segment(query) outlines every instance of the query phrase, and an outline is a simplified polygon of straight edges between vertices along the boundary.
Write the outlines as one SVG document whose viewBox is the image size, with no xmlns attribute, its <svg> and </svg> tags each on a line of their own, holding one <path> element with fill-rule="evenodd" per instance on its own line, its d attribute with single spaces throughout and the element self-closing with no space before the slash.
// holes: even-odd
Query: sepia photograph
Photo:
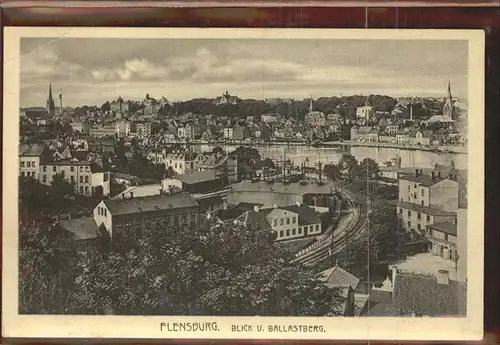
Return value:
<svg viewBox="0 0 500 345">
<path fill-rule="evenodd" d="M 442 337 L 453 332 L 457 339 L 482 338 L 483 140 L 484 34 L 476 31 L 349 30 L 157 29 L 10 28 L 6 31 L 4 95 L 4 203 L 8 208 L 3 227 L 4 264 L 3 299 L 10 313 L 2 328 L 19 336 L 47 334 L 54 336 L 106 336 L 315 339 L 383 336 L 410 337 L 417 328 Z M 20 325 L 23 319 L 34 324 L 29 330 Z"/>
</svg>

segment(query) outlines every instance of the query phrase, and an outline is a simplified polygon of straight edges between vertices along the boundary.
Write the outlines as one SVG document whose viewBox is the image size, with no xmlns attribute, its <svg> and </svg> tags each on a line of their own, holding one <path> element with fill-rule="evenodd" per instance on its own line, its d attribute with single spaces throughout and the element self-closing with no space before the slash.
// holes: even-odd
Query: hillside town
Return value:
<svg viewBox="0 0 500 345">
<path fill-rule="evenodd" d="M 324 288 L 338 291 L 340 303 L 322 315 L 361 316 L 466 316 L 467 210 L 467 170 L 456 167 L 453 159 L 449 165 L 435 163 L 432 167 L 403 165 L 400 156 L 379 164 L 369 157 L 358 160 L 349 153 L 349 147 L 359 145 L 439 152 L 467 153 L 467 100 L 454 97 L 449 83 L 442 97 L 434 98 L 363 95 L 298 100 L 282 98 L 259 100 L 242 99 L 226 91 L 215 98 L 172 102 L 165 97 L 146 94 L 143 100 L 125 100 L 120 95 L 101 105 L 64 106 L 62 93 L 54 95 L 49 84 L 45 107 L 21 109 L 19 155 L 20 227 L 51 225 L 74 245 L 78 253 L 87 253 L 109 242 L 126 257 L 131 250 L 141 250 L 142 239 L 149 229 L 172 229 L 189 234 L 188 228 L 244 229 L 253 233 L 272 234 L 274 243 L 298 270 L 320 273 Z M 340 162 L 318 160 L 312 156 L 300 164 L 285 157 L 278 159 L 264 156 L 258 147 L 302 145 L 312 149 L 332 146 L 343 150 Z M 103 313 L 121 313 L 112 300 L 105 300 Z M 208 243 L 223 257 L 219 243 Z"/>
</svg>

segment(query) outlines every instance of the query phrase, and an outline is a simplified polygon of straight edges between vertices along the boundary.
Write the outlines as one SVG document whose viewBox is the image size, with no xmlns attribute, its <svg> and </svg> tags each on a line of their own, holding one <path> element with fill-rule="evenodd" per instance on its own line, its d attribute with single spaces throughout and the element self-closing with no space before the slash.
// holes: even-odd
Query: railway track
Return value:
<svg viewBox="0 0 500 345">
<path fill-rule="evenodd" d="M 368 209 L 364 202 L 356 202 L 359 211 L 355 220 L 348 226 L 343 234 L 334 237 L 333 233 L 322 241 L 322 243 L 307 253 L 298 257 L 293 261 L 300 262 L 307 266 L 311 266 L 329 258 L 332 253 L 332 255 L 341 250 L 345 246 L 346 240 L 353 239 L 361 233 L 365 227 L 367 222 Z M 351 202 L 355 202 L 351 196 L 349 196 Z M 332 236 L 333 238 L 333 244 L 332 241 Z"/>
</svg>

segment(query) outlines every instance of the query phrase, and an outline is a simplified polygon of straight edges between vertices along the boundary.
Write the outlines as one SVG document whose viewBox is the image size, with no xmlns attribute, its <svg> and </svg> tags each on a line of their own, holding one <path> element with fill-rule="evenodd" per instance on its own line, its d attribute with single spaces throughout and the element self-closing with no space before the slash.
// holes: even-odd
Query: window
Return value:
<svg viewBox="0 0 500 345">
<path fill-rule="evenodd" d="M 284 236 L 284 232 L 282 229 L 279 233 L 279 237 L 283 237 Z"/>
<path fill-rule="evenodd" d="M 43 172 L 46 172 L 47 170 L 47 166 L 44 165 L 43 168 Z"/>
<path fill-rule="evenodd" d="M 70 182 L 73 183 L 74 183 L 74 177 L 72 174 L 70 177 Z"/>
<path fill-rule="evenodd" d="M 47 181 L 47 176 L 44 174 L 42 178 L 43 183 L 46 183 Z"/>
<path fill-rule="evenodd" d="M 413 198 L 416 199 L 417 198 L 417 194 L 415 191 L 413 194 Z"/>
<path fill-rule="evenodd" d="M 419 232 L 420 231 L 423 229 L 421 229 L 421 225 L 419 224 L 417 224 L 417 228 Z"/>
<path fill-rule="evenodd" d="M 177 163 L 176 161 L 174 166 L 175 166 L 176 169 L 177 167 Z"/>
<path fill-rule="evenodd" d="M 448 234 L 444 234 L 444 240 L 447 241 L 448 241 Z"/>
<path fill-rule="evenodd" d="M 89 192 L 89 187 L 87 186 L 85 186 L 85 194 L 88 194 Z"/>
<path fill-rule="evenodd" d="M 80 194 L 83 194 L 83 186 L 80 186 L 79 190 Z"/>
<path fill-rule="evenodd" d="M 31 163 L 29 160 L 27 163 L 27 167 L 30 168 L 31 167 Z"/>
<path fill-rule="evenodd" d="M 277 219 L 273 219 L 273 226 L 277 226 Z"/>
<path fill-rule="evenodd" d="M 35 168 L 36 166 L 36 162 L 34 161 L 32 161 L 32 167 Z"/>
<path fill-rule="evenodd" d="M 85 176 L 85 183 L 89 183 L 89 176 Z"/>
<path fill-rule="evenodd" d="M 108 173 L 104 173 L 103 175 L 104 179 L 104 182 L 107 182 L 109 179 L 109 174 Z"/>
<path fill-rule="evenodd" d="M 179 163 L 179 168 L 182 169 L 182 163 Z"/>
<path fill-rule="evenodd" d="M 280 220 L 280 225 L 284 225 L 284 220 L 282 217 Z"/>
<path fill-rule="evenodd" d="M 411 223 L 409 220 L 407 224 L 409 229 L 410 227 L 411 229 Z"/>
<path fill-rule="evenodd" d="M 429 222 L 430 222 L 430 215 L 426 215 L 426 221 Z"/>
<path fill-rule="evenodd" d="M 21 161 L 21 167 L 25 168 L 23 167 L 25 167 L 25 162 L 23 161 Z"/>
<path fill-rule="evenodd" d="M 424 205 L 424 201 L 422 199 L 421 203 L 422 207 Z"/>
<path fill-rule="evenodd" d="M 421 218 L 421 213 L 417 213 L 417 219 L 420 220 Z"/>
<path fill-rule="evenodd" d="M 286 230 L 286 235 L 287 237 L 290 236 L 290 230 L 288 230 L 290 229 Z"/>
<path fill-rule="evenodd" d="M 403 209 L 399 209 L 399 213 L 402 214 L 403 213 Z"/>
<path fill-rule="evenodd" d="M 89 171 L 90 168 L 87 166 L 85 167 L 85 171 Z"/>
<path fill-rule="evenodd" d="M 296 228 L 292 229 L 292 235 L 296 235 L 296 229 L 294 229 Z"/>
<path fill-rule="evenodd" d="M 80 172 L 83 172 L 83 167 L 81 165 L 80 170 Z"/>
<path fill-rule="evenodd" d="M 293 217 L 292 219 L 292 223 L 295 224 L 296 224 L 296 217 Z"/>
<path fill-rule="evenodd" d="M 286 220 L 286 224 L 289 225 L 290 223 L 290 218 L 287 217 Z"/>
<path fill-rule="evenodd" d="M 421 189 L 421 196 L 425 196 L 425 190 L 423 189 Z"/>
<path fill-rule="evenodd" d="M 56 172 L 57 171 L 56 166 L 53 166 L 53 172 Z"/>
<path fill-rule="evenodd" d="M 80 176 L 80 183 L 83 183 L 83 176 Z"/>
<path fill-rule="evenodd" d="M 411 217 L 411 212 L 412 211 L 408 210 L 408 217 Z"/>
<path fill-rule="evenodd" d="M 35 177 L 35 172 L 33 172 L 31 173 L 32 177 L 34 177 L 35 179 L 36 175 Z"/>
<path fill-rule="evenodd" d="M 70 168 L 70 172 L 74 172 L 74 168 L 72 165 Z"/>
<path fill-rule="evenodd" d="M 302 234 L 302 229 L 300 226 L 298 229 L 298 233 L 299 235 Z"/>
</svg>

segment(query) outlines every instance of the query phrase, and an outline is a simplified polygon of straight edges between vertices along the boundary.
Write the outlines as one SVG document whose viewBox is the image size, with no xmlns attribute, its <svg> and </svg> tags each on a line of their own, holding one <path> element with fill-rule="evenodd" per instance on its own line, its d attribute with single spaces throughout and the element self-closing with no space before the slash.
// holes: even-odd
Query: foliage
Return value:
<svg viewBox="0 0 500 345">
<path fill-rule="evenodd" d="M 73 241 L 56 227 L 46 222 L 38 222 L 27 225 L 21 225 L 19 231 L 19 312 L 23 314 L 61 314 L 68 313 L 71 305 L 71 293 L 74 287 L 73 283 L 76 248 Z"/>
<path fill-rule="evenodd" d="M 261 160 L 261 156 L 259 152 L 256 148 L 252 147 L 240 146 L 237 148 L 228 155 L 232 156 L 236 157 L 238 161 L 238 165 L 247 165 L 252 168 L 255 166 L 256 162 L 260 161 Z"/>
<path fill-rule="evenodd" d="M 326 164 L 324 167 L 324 173 L 326 176 L 328 178 L 335 181 L 339 179 L 341 175 L 341 174 L 340 170 L 338 166 L 333 164 Z"/>
<path fill-rule="evenodd" d="M 101 110 L 104 111 L 110 111 L 111 109 L 111 105 L 109 101 L 106 101 L 103 105 L 102 103 Z"/>
<path fill-rule="evenodd" d="M 376 163 L 373 159 L 369 158 L 365 158 L 360 162 L 359 166 L 359 170 L 356 170 L 359 172 L 359 176 L 355 176 L 357 177 L 366 180 L 372 180 L 377 178 L 378 177 L 379 169 L 378 163 Z"/>
<path fill-rule="evenodd" d="M 80 288 L 75 291 L 75 300 L 79 309 L 89 313 L 103 313 L 105 306 L 116 314 L 209 315 L 243 315 L 247 316 L 262 315 L 314 315 L 321 316 L 331 312 L 341 300 L 337 290 L 325 287 L 316 274 L 292 263 L 274 242 L 274 235 L 269 232 L 256 232 L 244 226 L 206 221 L 201 226 L 176 229 L 159 224 L 149 227 L 140 240 L 139 250 L 131 250 L 122 255 L 113 252 L 106 254 L 86 253 L 79 262 L 76 282 Z"/>
<path fill-rule="evenodd" d="M 212 153 L 220 154 L 224 154 L 224 150 L 221 148 L 223 147 L 217 146 L 212 149 Z"/>
</svg>

